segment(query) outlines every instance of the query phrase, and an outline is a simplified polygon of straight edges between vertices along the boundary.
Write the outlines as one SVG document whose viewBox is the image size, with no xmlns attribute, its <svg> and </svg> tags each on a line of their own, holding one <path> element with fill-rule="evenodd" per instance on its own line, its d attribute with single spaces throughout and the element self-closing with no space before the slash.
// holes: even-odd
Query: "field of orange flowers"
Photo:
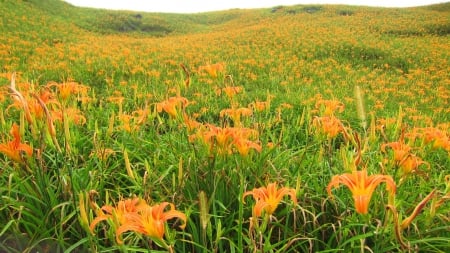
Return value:
<svg viewBox="0 0 450 253">
<path fill-rule="evenodd" d="M 202 20 L 211 20 L 211 28 L 187 33 L 180 32 L 159 37 L 122 33 L 100 34 L 82 29 L 70 20 L 36 7 L 36 1 L 5 1 L 0 3 L 1 20 L 0 55 L 0 225 L 0 252 L 353 252 L 448 252 L 450 248 L 450 73 L 449 5 L 404 9 L 343 6 L 295 6 L 253 10 L 240 10 L 203 14 Z"/>
</svg>

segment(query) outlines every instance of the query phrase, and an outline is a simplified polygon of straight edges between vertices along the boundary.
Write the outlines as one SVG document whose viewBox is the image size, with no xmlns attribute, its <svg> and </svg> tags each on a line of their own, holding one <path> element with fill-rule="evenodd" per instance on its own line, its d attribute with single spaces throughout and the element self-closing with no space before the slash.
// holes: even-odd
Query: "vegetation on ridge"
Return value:
<svg viewBox="0 0 450 253">
<path fill-rule="evenodd" d="M 0 252 L 261 252 L 448 252 L 450 231 L 450 128 L 449 3 L 413 8 L 374 8 L 339 5 L 311 5 L 277 6 L 268 9 L 232 10 L 194 14 L 145 13 L 78 8 L 57 0 L 0 1 L 0 155 Z"/>
</svg>

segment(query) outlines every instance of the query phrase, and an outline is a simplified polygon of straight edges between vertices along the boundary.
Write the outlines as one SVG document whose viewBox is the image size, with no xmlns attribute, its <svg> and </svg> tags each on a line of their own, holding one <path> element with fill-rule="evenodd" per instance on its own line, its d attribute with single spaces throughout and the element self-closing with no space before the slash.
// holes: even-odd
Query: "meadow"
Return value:
<svg viewBox="0 0 450 253">
<path fill-rule="evenodd" d="M 337 5 L 311 5 L 277 6 L 267 9 L 240 9 L 194 14 L 169 14 L 98 10 L 75 7 L 58 0 L 0 0 L 0 105 L 0 252 L 449 252 L 450 246 L 450 3 L 412 8 L 383 8 Z"/>
</svg>

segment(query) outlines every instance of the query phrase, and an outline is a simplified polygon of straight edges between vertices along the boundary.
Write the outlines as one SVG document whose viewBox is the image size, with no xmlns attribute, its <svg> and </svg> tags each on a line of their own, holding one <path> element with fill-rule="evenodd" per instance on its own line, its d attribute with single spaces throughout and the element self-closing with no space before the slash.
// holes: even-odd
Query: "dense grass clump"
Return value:
<svg viewBox="0 0 450 253">
<path fill-rule="evenodd" d="M 0 252 L 270 252 L 448 252 L 450 233 L 450 180 L 449 41 L 447 29 L 450 22 L 449 4 L 409 8 L 377 8 L 331 5 L 279 6 L 268 9 L 233 10 L 193 14 L 147 13 L 78 8 L 57 0 L 4 1 L 0 1 L 0 105 L 0 225 Z"/>
</svg>

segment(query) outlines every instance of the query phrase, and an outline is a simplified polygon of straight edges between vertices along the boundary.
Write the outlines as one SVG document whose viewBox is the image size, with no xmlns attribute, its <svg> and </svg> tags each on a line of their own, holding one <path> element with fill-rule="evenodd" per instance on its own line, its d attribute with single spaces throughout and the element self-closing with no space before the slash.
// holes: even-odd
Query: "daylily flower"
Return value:
<svg viewBox="0 0 450 253">
<path fill-rule="evenodd" d="M 233 108 L 225 109 L 221 110 L 220 115 L 220 117 L 228 116 L 229 117 L 232 119 L 235 126 L 241 126 L 241 116 L 250 116 L 254 113 L 253 112 L 251 109 L 243 107 L 244 108 Z"/>
<path fill-rule="evenodd" d="M 7 110 L 12 107 L 15 108 L 19 108 L 23 109 L 25 113 L 26 119 L 31 124 L 35 119 L 42 120 L 46 114 L 45 110 L 51 110 L 51 105 L 55 105 L 59 108 L 59 104 L 55 98 L 54 100 L 53 94 L 47 90 L 43 90 L 36 94 L 33 93 L 29 96 L 25 96 L 16 90 L 13 90 L 14 102 L 9 106 Z"/>
<path fill-rule="evenodd" d="M 131 124 L 132 116 L 127 114 L 121 114 L 117 117 L 119 117 L 119 120 L 122 124 L 121 128 L 127 132 L 132 132 L 134 129 Z"/>
<path fill-rule="evenodd" d="M 424 161 L 420 158 L 415 155 L 411 154 L 410 154 L 402 160 L 399 164 L 400 168 L 402 169 L 403 175 L 407 175 L 411 173 L 416 173 L 420 172 L 418 169 L 419 166 L 423 164 L 430 168 L 430 164 Z"/>
<path fill-rule="evenodd" d="M 421 137 L 424 139 L 425 143 L 431 143 L 433 148 L 442 148 L 448 151 L 450 151 L 450 137 L 445 132 L 438 128 L 430 127 L 426 128 L 422 128 L 420 132 Z"/>
<path fill-rule="evenodd" d="M 246 156 L 249 154 L 251 148 L 252 149 L 253 149 L 257 151 L 257 152 L 261 152 L 262 148 L 260 144 L 256 142 L 248 140 L 249 139 L 243 138 L 235 138 L 233 142 L 234 145 L 238 151 L 240 155 L 245 157 Z"/>
<path fill-rule="evenodd" d="M 410 152 L 412 148 L 403 142 L 403 136 L 400 141 L 396 142 L 392 142 L 384 144 L 380 147 L 382 152 L 386 152 L 386 147 L 390 147 L 393 151 L 395 164 L 400 167 L 403 173 L 403 177 L 411 173 L 418 172 L 418 167 L 423 164 L 427 165 L 429 169 L 430 165 L 429 164 Z"/>
<path fill-rule="evenodd" d="M 249 107 L 258 112 L 261 112 L 269 108 L 270 106 L 270 102 L 268 101 L 256 101 L 249 104 Z"/>
<path fill-rule="evenodd" d="M 150 110 L 147 108 L 143 108 L 145 109 L 140 109 L 133 111 L 132 115 L 134 116 L 134 120 L 135 124 L 140 126 L 144 124 L 148 118 L 149 114 L 150 116 Z"/>
<path fill-rule="evenodd" d="M 361 171 L 354 171 L 351 173 L 346 173 L 341 175 L 337 175 L 333 176 L 330 182 L 327 187 L 327 191 L 330 196 L 332 195 L 331 190 L 333 187 L 335 188 L 342 184 L 348 187 L 352 193 L 353 197 L 355 203 L 356 211 L 361 214 L 367 214 L 370 201 L 373 193 L 375 189 L 380 183 L 385 182 L 387 190 L 392 194 L 395 194 L 396 186 L 394 181 L 391 176 L 387 175 L 372 175 L 368 176 L 365 169 Z"/>
<path fill-rule="evenodd" d="M 336 117 L 332 116 L 325 116 L 321 117 L 314 117 L 312 124 L 319 132 L 320 134 L 324 134 L 329 140 L 335 138 L 339 133 L 343 133 L 344 137 L 348 137 L 344 126 L 340 120 Z"/>
<path fill-rule="evenodd" d="M 7 86 L 3 86 L 1 87 L 0 88 L 0 103 L 4 102 L 6 100 L 8 93 Z"/>
<path fill-rule="evenodd" d="M 118 202 L 117 206 L 114 207 L 110 205 L 106 205 L 102 206 L 101 210 L 100 215 L 95 218 L 90 225 L 91 232 L 93 231 L 96 225 L 100 222 L 104 220 L 111 219 L 113 220 L 115 224 L 119 226 L 127 222 L 127 214 L 131 213 L 135 213 L 143 209 L 147 205 L 145 201 L 141 199 L 136 197 L 131 199 L 122 200 Z"/>
<path fill-rule="evenodd" d="M 257 202 L 253 208 L 253 217 L 260 217 L 263 211 L 268 215 L 273 214 L 276 209 L 284 196 L 287 195 L 291 198 L 294 204 L 297 204 L 296 192 L 294 188 L 281 187 L 279 190 L 277 187 L 277 182 L 271 183 L 266 187 L 255 188 L 254 190 L 248 191 L 243 194 L 243 200 L 247 195 L 252 195 Z"/>
<path fill-rule="evenodd" d="M 394 153 L 394 160 L 397 162 L 399 162 L 403 160 L 409 153 L 411 149 L 411 147 L 401 141 L 397 141 L 399 142 L 392 142 L 384 144 L 381 146 L 381 150 L 382 152 L 386 152 L 386 147 L 388 147 L 392 149 Z"/>
<path fill-rule="evenodd" d="M 241 93 L 243 91 L 243 87 L 241 86 L 227 86 L 227 87 L 219 89 L 216 89 L 216 94 L 218 95 L 222 95 L 220 94 L 225 93 L 228 98 L 231 99 L 237 94 Z"/>
<path fill-rule="evenodd" d="M 163 202 L 163 203 L 152 206 L 145 206 L 141 211 L 132 213 L 128 213 L 126 216 L 127 220 L 117 229 L 116 234 L 116 239 L 118 243 L 121 243 L 120 235 L 127 231 L 132 231 L 140 233 L 148 236 L 154 238 L 162 240 L 165 233 L 165 222 L 170 219 L 177 218 L 181 219 L 184 223 L 179 226 L 182 230 L 186 227 L 187 218 L 185 214 L 179 211 L 175 210 L 174 205 L 167 202 Z M 164 211 L 169 204 L 171 210 Z"/>
<path fill-rule="evenodd" d="M 8 157 L 17 162 L 22 163 L 24 162 L 22 155 L 24 154 L 28 156 L 31 156 L 33 152 L 32 147 L 27 144 L 21 143 L 21 139 L 19 131 L 19 127 L 17 124 L 13 124 L 11 128 L 10 133 L 13 137 L 13 140 L 10 141 L 6 143 L 1 143 L 0 146 L 0 152 L 5 154 Z"/>
<path fill-rule="evenodd" d="M 231 148 L 235 133 L 234 128 L 226 127 L 223 128 L 212 125 L 208 125 L 208 130 L 204 132 L 203 131 L 202 138 L 205 143 L 209 145 L 211 152 L 214 147 L 218 148 L 217 149 L 218 153 L 223 154 L 228 154 L 232 153 Z"/>
<path fill-rule="evenodd" d="M 184 229 L 187 220 L 186 215 L 179 211 L 175 210 L 174 205 L 166 202 L 152 206 L 148 205 L 143 199 L 136 197 L 130 199 L 122 200 L 118 202 L 117 206 L 106 205 L 101 208 L 96 210 L 97 216 L 91 223 L 89 227 L 91 232 L 93 232 L 96 225 L 100 222 L 106 220 L 112 220 L 115 225 L 116 240 L 120 245 L 122 242 L 120 235 L 127 231 L 134 231 L 148 236 L 160 242 L 163 238 L 165 231 L 165 222 L 173 218 L 179 218 L 184 222 L 180 226 L 180 228 Z M 170 206 L 170 210 L 164 211 L 169 204 Z"/>
<path fill-rule="evenodd" d="M 333 116 L 335 111 L 341 112 L 343 111 L 345 106 L 344 105 L 343 103 L 337 100 L 331 100 L 321 99 L 316 102 L 315 107 L 318 109 L 323 109 L 323 115 L 328 116 Z"/>
<path fill-rule="evenodd" d="M 187 106 L 189 102 L 186 98 L 179 96 L 175 97 L 172 97 L 168 98 L 168 99 L 156 104 L 156 109 L 158 113 L 164 111 L 170 115 L 170 116 L 175 118 L 179 114 L 180 110 L 182 110 Z"/>
<path fill-rule="evenodd" d="M 57 121 L 62 122 L 65 118 L 68 120 L 72 121 L 74 124 L 79 125 L 84 125 L 86 122 L 86 118 L 83 116 L 81 111 L 77 108 L 72 107 L 68 107 L 63 110 L 53 111 L 51 113 L 52 117 L 56 123 Z"/>
<path fill-rule="evenodd" d="M 190 117 L 185 113 L 183 114 L 184 126 L 187 128 L 188 132 L 191 132 L 203 125 L 201 123 L 195 120 L 195 118 Z"/>
<path fill-rule="evenodd" d="M 69 81 L 69 82 L 60 83 L 52 82 L 48 84 L 47 83 L 47 87 L 53 87 L 53 86 L 57 88 L 59 95 L 62 100 L 66 100 L 73 94 L 77 94 L 86 95 L 89 88 L 88 86 L 82 85 L 78 83 L 73 81 Z"/>
<path fill-rule="evenodd" d="M 232 154 L 235 150 L 232 148 L 236 148 L 239 153 L 244 156 L 248 155 L 249 149 L 252 148 L 259 152 L 261 151 L 261 147 L 258 143 L 251 140 L 251 138 L 256 138 L 258 135 L 257 131 L 252 129 L 240 127 L 218 127 L 214 125 L 208 124 L 203 128 L 198 127 L 198 132 L 194 134 L 189 137 L 190 141 L 197 139 L 203 140 L 201 141 L 210 147 L 210 152 L 216 151 L 219 154 Z"/>
<path fill-rule="evenodd" d="M 108 97 L 107 100 L 108 101 L 115 104 L 120 105 L 122 105 L 125 99 L 125 98 L 120 91 L 115 91 L 113 95 L 113 96 Z"/>
<path fill-rule="evenodd" d="M 220 73 L 224 72 L 224 68 L 225 68 L 223 63 L 216 63 L 214 64 L 210 64 L 202 66 L 199 67 L 198 70 L 199 73 L 204 72 L 208 73 L 211 77 L 215 78 L 219 75 L 217 74 Z"/>
</svg>

